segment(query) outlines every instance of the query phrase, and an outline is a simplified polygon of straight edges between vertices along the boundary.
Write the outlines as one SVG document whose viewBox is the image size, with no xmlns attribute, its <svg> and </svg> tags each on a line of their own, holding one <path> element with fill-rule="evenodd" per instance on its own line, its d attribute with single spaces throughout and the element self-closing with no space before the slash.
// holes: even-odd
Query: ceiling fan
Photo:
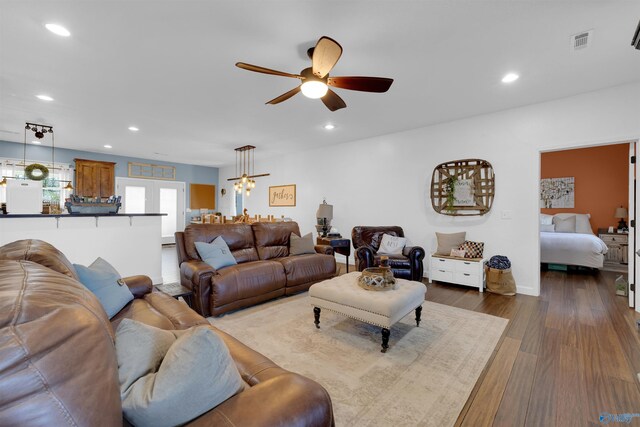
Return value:
<svg viewBox="0 0 640 427">
<path fill-rule="evenodd" d="M 308 49 L 307 53 L 311 60 L 312 66 L 304 69 L 298 74 L 292 74 L 241 62 L 235 63 L 237 67 L 247 70 L 261 73 L 300 79 L 302 83 L 295 88 L 267 102 L 266 104 L 278 104 L 301 92 L 306 96 L 313 99 L 320 98 L 329 110 L 335 111 L 346 107 L 346 102 L 327 86 L 345 89 L 361 91 L 382 93 L 387 91 L 393 82 L 391 78 L 350 76 L 330 77 L 329 73 L 342 55 L 342 46 L 332 39 L 323 35 L 313 48 Z"/>
</svg>

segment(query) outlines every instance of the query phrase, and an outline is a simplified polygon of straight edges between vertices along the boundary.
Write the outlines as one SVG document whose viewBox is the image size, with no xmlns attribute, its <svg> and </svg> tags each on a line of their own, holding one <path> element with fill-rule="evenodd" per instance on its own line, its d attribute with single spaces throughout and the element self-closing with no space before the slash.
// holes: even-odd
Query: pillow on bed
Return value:
<svg viewBox="0 0 640 427">
<path fill-rule="evenodd" d="M 573 215 L 563 219 L 557 216 L 553 218 L 555 228 L 555 232 L 562 233 L 576 233 L 576 217 L 577 216 Z"/>
<path fill-rule="evenodd" d="M 555 225 L 553 224 L 541 224 L 540 227 L 540 231 L 543 232 L 555 232 Z"/>
<path fill-rule="evenodd" d="M 540 224 L 543 225 L 552 225 L 553 223 L 553 215 L 541 214 L 540 215 Z"/>
<path fill-rule="evenodd" d="M 594 234 L 590 222 L 590 214 L 584 214 L 564 213 L 560 213 L 555 215 L 554 214 L 554 218 L 558 217 L 562 219 L 565 219 L 571 216 L 575 216 L 576 220 L 576 227 L 575 232 L 585 234 Z"/>
</svg>

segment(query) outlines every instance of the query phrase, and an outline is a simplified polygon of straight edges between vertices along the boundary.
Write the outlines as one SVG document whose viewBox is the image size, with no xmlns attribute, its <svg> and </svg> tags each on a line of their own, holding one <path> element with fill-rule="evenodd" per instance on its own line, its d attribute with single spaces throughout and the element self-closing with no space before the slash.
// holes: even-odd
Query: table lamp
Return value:
<svg viewBox="0 0 640 427">
<path fill-rule="evenodd" d="M 333 205 L 327 204 L 325 199 L 323 203 L 319 205 L 316 215 L 318 222 L 318 231 L 322 230 L 322 237 L 326 237 L 328 231 L 331 227 L 330 224 L 333 217 Z"/>
<path fill-rule="evenodd" d="M 627 225 L 625 221 L 625 219 L 628 215 L 628 213 L 627 209 L 621 206 L 622 207 L 616 208 L 614 216 L 615 218 L 620 219 L 618 226 L 618 230 L 627 229 Z"/>
</svg>

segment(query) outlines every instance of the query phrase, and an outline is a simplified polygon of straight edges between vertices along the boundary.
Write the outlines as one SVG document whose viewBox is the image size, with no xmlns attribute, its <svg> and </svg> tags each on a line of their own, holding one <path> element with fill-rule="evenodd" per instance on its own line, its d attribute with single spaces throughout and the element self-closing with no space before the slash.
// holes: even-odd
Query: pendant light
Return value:
<svg viewBox="0 0 640 427">
<path fill-rule="evenodd" d="M 255 189 L 256 183 L 254 178 L 271 175 L 269 173 L 263 174 L 255 174 L 255 164 L 254 151 L 256 147 L 251 145 L 247 145 L 235 149 L 236 155 L 236 177 L 227 179 L 230 181 L 236 181 L 233 186 L 234 190 L 237 194 L 242 194 L 244 192 L 248 198 L 251 194 L 251 189 Z"/>
</svg>

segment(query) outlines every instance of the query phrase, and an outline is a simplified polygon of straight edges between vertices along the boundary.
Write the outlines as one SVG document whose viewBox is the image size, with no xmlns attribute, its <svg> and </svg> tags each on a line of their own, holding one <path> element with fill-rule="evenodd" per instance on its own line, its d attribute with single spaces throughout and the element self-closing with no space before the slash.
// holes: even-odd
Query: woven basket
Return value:
<svg viewBox="0 0 640 427">
<path fill-rule="evenodd" d="M 366 268 L 358 278 L 358 285 L 366 290 L 383 291 L 397 289 L 396 281 L 390 268 L 374 267 L 376 268 Z"/>
</svg>

